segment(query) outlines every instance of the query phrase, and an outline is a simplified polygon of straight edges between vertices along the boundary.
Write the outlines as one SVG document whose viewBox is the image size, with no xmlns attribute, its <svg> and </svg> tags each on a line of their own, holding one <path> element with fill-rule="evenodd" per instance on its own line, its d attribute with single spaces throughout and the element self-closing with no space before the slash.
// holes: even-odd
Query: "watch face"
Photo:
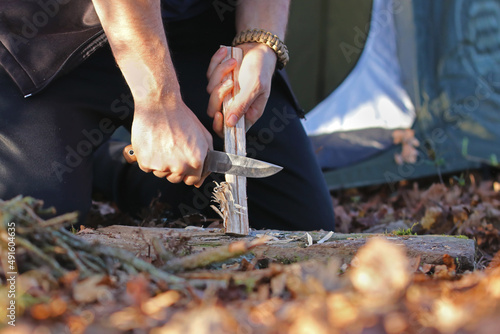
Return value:
<svg viewBox="0 0 500 334">
<path fill-rule="evenodd" d="M 461 56 L 462 63 L 467 72 L 477 77 L 486 77 L 492 75 L 492 73 L 500 64 L 500 2 L 496 0 L 457 0 L 455 16 L 455 27 L 458 41 L 457 42 L 458 49 L 456 53 Z"/>
</svg>

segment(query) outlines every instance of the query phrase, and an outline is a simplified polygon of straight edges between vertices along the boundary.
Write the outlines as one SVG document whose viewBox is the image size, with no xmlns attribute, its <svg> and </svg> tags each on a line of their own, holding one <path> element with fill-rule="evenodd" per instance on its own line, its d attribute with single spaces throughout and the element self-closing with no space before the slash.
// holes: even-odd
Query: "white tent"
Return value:
<svg viewBox="0 0 500 334">
<path fill-rule="evenodd" d="M 415 118 L 415 109 L 401 82 L 401 71 L 397 55 L 396 36 L 394 17 L 401 8 L 396 7 L 391 0 L 374 0 L 370 27 L 366 43 L 358 62 L 352 71 L 339 87 L 307 114 L 306 119 L 303 124 L 309 136 L 327 135 L 332 133 L 373 128 L 393 129 L 411 127 Z M 349 48 L 359 47 L 354 40 L 352 43 L 342 43 L 338 52 L 349 52 Z M 359 29 L 359 34 L 363 34 L 364 29 Z"/>
</svg>

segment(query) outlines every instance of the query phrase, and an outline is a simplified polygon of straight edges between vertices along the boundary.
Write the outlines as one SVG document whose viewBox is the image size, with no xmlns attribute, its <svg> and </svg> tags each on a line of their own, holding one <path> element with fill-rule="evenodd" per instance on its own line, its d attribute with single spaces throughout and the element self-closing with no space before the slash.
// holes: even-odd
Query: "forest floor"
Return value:
<svg viewBox="0 0 500 334">
<path fill-rule="evenodd" d="M 216 260 L 233 257 L 238 260 L 223 265 L 206 262 L 203 268 L 193 270 L 185 260 L 202 262 L 199 254 L 190 254 L 187 240 L 179 239 L 165 248 L 153 242 L 151 257 L 137 257 L 105 247 L 84 242 L 78 235 L 58 228 L 75 217 L 64 216 L 57 219 L 43 220 L 39 202 L 23 199 L 0 203 L 0 236 L 2 241 L 0 277 L 3 284 L 0 288 L 0 333 L 28 333 L 157 333 L 297 333 L 496 333 L 500 325 L 500 254 L 496 255 L 500 248 L 500 179 L 481 180 L 476 172 L 446 178 L 444 183 L 434 180 L 401 183 L 392 188 L 388 186 L 345 190 L 333 194 L 336 219 L 336 233 L 372 232 L 387 235 L 438 234 L 475 239 L 477 252 L 475 271 L 459 272 L 455 259 L 445 255 L 442 265 L 424 263 L 417 258 L 409 258 L 403 249 L 381 238 L 371 238 L 349 265 L 334 258 L 294 263 L 265 262 L 251 256 L 240 256 L 266 240 L 233 243 L 229 247 L 218 249 Z M 119 214 L 105 203 L 96 203 L 93 219 L 98 224 L 125 222 L 130 226 L 134 221 Z M 16 232 L 13 240 L 8 223 L 16 221 Z M 15 238 L 15 250 L 7 247 Z M 8 308 L 15 302 L 15 312 Z M 15 258 L 8 258 L 9 253 L 15 253 Z"/>
</svg>

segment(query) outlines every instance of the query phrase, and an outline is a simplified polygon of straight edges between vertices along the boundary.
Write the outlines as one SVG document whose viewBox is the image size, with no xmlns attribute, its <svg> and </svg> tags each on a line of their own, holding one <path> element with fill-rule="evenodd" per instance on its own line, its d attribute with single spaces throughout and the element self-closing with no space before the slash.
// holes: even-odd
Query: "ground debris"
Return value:
<svg viewBox="0 0 500 334">
<path fill-rule="evenodd" d="M 351 263 L 343 263 L 334 257 L 288 264 L 264 263 L 258 258 L 239 258 L 232 264 L 216 269 L 204 267 L 204 259 L 220 252 L 224 256 L 237 255 L 245 251 L 252 251 L 255 243 L 242 242 L 229 248 L 208 249 L 197 254 L 188 254 L 168 247 L 159 235 L 150 247 L 160 261 L 132 260 L 120 252 L 92 244 L 92 249 L 82 249 L 82 239 L 68 232 L 61 232 L 58 224 L 66 224 L 64 219 L 50 221 L 50 227 L 40 229 L 31 225 L 46 223 L 36 212 L 42 206 L 19 198 L 6 209 L 5 202 L 0 202 L 0 231 L 4 234 L 5 222 L 14 219 L 18 222 L 18 236 L 28 242 L 18 244 L 18 262 L 25 261 L 17 281 L 18 316 L 16 327 L 4 326 L 3 333 L 156 333 L 257 333 L 261 334 L 290 333 L 495 333 L 500 324 L 500 253 L 494 255 L 500 246 L 500 220 L 496 210 L 500 210 L 499 185 L 470 182 L 422 189 L 419 185 L 407 184 L 386 194 L 379 192 L 371 196 L 357 191 L 348 191 L 336 200 L 336 213 L 343 216 L 336 221 L 348 232 L 360 232 L 376 225 L 400 220 L 407 223 L 403 232 L 424 234 L 445 231 L 474 237 L 482 251 L 485 269 L 459 273 L 460 264 L 454 257 L 445 255 L 441 264 L 428 264 L 419 256 L 408 257 L 397 243 L 387 241 L 398 231 L 387 231 L 384 238 L 368 238 Z M 0 317 L 5 319 L 6 291 L 3 285 L 0 289 Z M 175 282 L 155 278 L 149 266 L 174 278 Z M 195 265 L 167 269 L 168 265 L 186 258 Z M 308 250 L 321 246 L 318 235 L 311 232 L 315 242 Z M 65 244 L 57 243 L 53 234 L 58 232 Z M 427 214 L 426 228 L 421 224 Z M 56 262 L 49 263 L 42 254 Z M 0 277 L 5 282 L 5 268 Z"/>
<path fill-rule="evenodd" d="M 478 174 L 471 173 L 450 177 L 447 183 L 429 183 L 427 187 L 423 187 L 422 183 L 403 181 L 397 184 L 373 188 L 359 189 L 349 189 L 337 194 L 334 199 L 336 222 L 336 231 L 344 233 L 377 232 L 402 232 L 411 226 L 411 233 L 424 234 L 465 236 L 476 240 L 478 247 L 482 253 L 482 267 L 486 266 L 496 252 L 500 251 L 500 182 L 491 180 L 480 181 Z"/>
</svg>

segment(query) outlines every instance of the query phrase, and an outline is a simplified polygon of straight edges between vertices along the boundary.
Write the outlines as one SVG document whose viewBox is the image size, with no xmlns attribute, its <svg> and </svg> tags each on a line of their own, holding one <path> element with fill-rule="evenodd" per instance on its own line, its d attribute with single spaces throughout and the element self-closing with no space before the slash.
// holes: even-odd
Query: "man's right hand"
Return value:
<svg viewBox="0 0 500 334">
<path fill-rule="evenodd" d="M 211 135 L 192 112 L 179 97 L 169 100 L 165 99 L 159 103 L 136 103 L 135 107 L 134 120 L 132 126 L 132 145 L 140 168 L 146 172 L 151 172 L 160 178 L 166 178 L 173 183 L 183 182 L 189 185 L 201 186 L 205 178 L 202 174 L 203 164 L 208 151 L 213 149 L 212 139 Z"/>
<path fill-rule="evenodd" d="M 179 85 L 170 55 L 162 21 L 160 0 L 148 1 L 126 0 L 92 0 L 117 62 L 133 95 L 135 109 L 132 127 L 132 144 L 140 168 L 147 172 L 153 172 L 157 177 L 165 178 L 174 183 L 184 182 L 189 185 L 201 186 L 204 179 L 202 172 L 203 163 L 209 149 L 212 149 L 212 139 L 209 133 L 182 100 Z"/>
</svg>

